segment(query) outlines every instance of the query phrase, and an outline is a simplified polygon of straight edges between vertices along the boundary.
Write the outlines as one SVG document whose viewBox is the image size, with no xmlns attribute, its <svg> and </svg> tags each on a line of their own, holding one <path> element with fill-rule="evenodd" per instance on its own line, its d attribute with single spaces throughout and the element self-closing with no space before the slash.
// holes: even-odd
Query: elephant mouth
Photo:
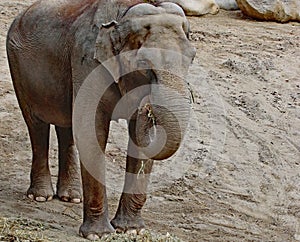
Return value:
<svg viewBox="0 0 300 242">
<path fill-rule="evenodd" d="M 174 154 L 178 149 L 181 143 L 182 137 L 183 135 L 180 128 L 179 122 L 170 110 L 156 104 L 151 103 L 149 95 L 141 101 L 137 116 L 136 129 L 137 144 L 143 153 L 149 158 L 157 160 L 162 160 L 168 158 Z"/>
<path fill-rule="evenodd" d="M 139 146 L 144 147 L 146 147 L 155 140 L 155 138 L 157 135 L 157 118 L 154 113 L 153 106 L 150 102 L 150 96 L 147 96 L 142 99 L 140 106 L 138 110 L 139 123 L 137 124 L 142 123 L 143 129 L 144 130 L 140 130 L 140 134 L 144 134 L 146 136 L 138 135 L 137 134 Z"/>
</svg>

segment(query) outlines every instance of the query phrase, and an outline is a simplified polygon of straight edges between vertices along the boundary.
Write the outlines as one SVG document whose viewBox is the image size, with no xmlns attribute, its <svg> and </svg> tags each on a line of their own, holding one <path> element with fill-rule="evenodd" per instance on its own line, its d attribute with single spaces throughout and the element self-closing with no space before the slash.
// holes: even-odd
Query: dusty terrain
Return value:
<svg viewBox="0 0 300 242">
<path fill-rule="evenodd" d="M 147 203 L 144 212 L 146 223 L 151 230 L 165 234 L 169 232 L 186 241 L 300 241 L 300 23 L 281 24 L 255 21 L 244 17 L 239 11 L 228 12 L 222 11 L 217 15 L 198 18 L 190 18 L 192 32 L 191 40 L 197 49 L 197 56 L 192 67 L 189 78 L 195 97 L 194 111 L 192 117 L 190 131 L 180 152 L 172 160 L 156 163 Z M 31 150 L 27 131 L 13 91 L 6 58 L 5 45 L 6 34 L 10 24 L 16 15 L 33 1 L 29 0 L 1 0 L 0 5 L 0 190 L 0 216 L 10 219 L 18 219 L 50 241 L 83 241 L 78 235 L 78 228 L 81 222 L 82 206 L 64 203 L 56 200 L 46 203 L 32 202 L 26 198 L 25 193 L 29 185 Z M 126 132 L 123 123 L 113 124 L 107 156 L 109 164 L 108 175 L 116 172 L 115 179 L 109 178 L 109 192 L 110 216 L 114 214 L 122 185 L 122 177 L 124 165 Z M 52 131 L 51 165 L 54 183 L 57 176 L 57 151 L 55 137 Z"/>
</svg>

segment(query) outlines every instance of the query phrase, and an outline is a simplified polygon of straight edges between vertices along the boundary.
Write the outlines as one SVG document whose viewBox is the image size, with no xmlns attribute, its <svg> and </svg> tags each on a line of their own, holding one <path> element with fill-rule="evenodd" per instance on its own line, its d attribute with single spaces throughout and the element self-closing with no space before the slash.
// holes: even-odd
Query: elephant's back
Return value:
<svg viewBox="0 0 300 242">
<path fill-rule="evenodd" d="M 96 0 L 57 0 L 53 1 L 45 0 L 41 0 L 31 6 L 17 17 L 12 24 L 8 33 L 7 44 L 7 52 L 14 86 L 21 106 L 28 106 L 34 115 L 45 122 L 61 126 L 70 126 L 71 118 L 72 88 L 72 71 L 70 59 L 72 49 L 74 45 L 75 32 L 71 31 L 76 29 L 75 23 L 77 18 L 83 15 L 89 22 L 92 17 L 89 11 L 94 7 Z"/>
<path fill-rule="evenodd" d="M 56 49 L 60 47 L 65 43 L 70 45 L 71 37 L 76 33 L 72 33 L 72 29 L 76 29 L 73 26 L 77 19 L 84 13 L 86 13 L 97 5 L 98 0 L 56 0 L 52 1 L 46 0 L 40 0 L 32 5 L 17 17 L 10 28 L 8 35 L 8 41 L 11 43 L 10 48 L 17 48 L 20 50 L 32 49 L 31 47 L 35 47 L 34 49 L 37 50 L 41 48 L 45 51 L 50 51 L 51 47 L 55 48 L 59 54 L 61 51 Z"/>
</svg>

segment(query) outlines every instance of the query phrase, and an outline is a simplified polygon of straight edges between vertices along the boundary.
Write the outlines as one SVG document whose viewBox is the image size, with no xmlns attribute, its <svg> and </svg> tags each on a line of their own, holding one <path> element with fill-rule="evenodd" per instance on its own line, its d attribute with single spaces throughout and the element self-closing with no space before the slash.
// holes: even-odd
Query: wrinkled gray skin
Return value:
<svg viewBox="0 0 300 242">
<path fill-rule="evenodd" d="M 72 107 L 78 90 L 91 71 L 107 59 L 130 50 L 136 50 L 134 56 L 127 61 L 121 58 L 116 69 L 126 71 L 133 60 L 139 61 L 151 70 L 143 70 L 128 74 L 113 82 L 107 90 L 98 105 L 95 123 L 98 143 L 103 152 L 105 151 L 110 123 L 115 106 L 124 95 L 131 90 L 145 84 L 159 83 L 168 87 L 186 97 L 187 102 L 178 101 L 177 97 L 158 88 L 144 90 L 129 100 L 129 104 L 138 107 L 138 112 L 128 119 L 131 140 L 128 145 L 128 149 L 138 153 L 135 146 L 150 147 L 150 153 L 160 136 L 149 139 L 153 123 L 148 113 L 154 116 L 157 124 L 162 126 L 167 135 L 167 142 L 160 152 L 146 159 L 144 170 L 145 174 L 151 174 L 152 159 L 164 159 L 170 157 L 177 150 L 182 139 L 182 129 L 173 113 L 183 118 L 182 123 L 188 122 L 188 93 L 184 80 L 171 74 L 171 69 L 165 71 L 150 69 L 155 63 L 155 58 L 147 48 L 160 48 L 175 51 L 186 57 L 174 64 L 174 58 L 164 53 L 160 56 L 163 66 L 174 68 L 180 77 L 186 75 L 188 68 L 196 52 L 187 39 L 188 24 L 182 10 L 175 4 L 165 3 L 158 6 L 146 4 L 141 0 L 115 1 L 93 0 L 58 0 L 54 1 L 42 0 L 34 4 L 16 19 L 9 30 L 7 41 L 7 51 L 12 78 L 17 98 L 29 131 L 33 154 L 30 186 L 27 192 L 28 197 L 37 201 L 46 201 L 52 199 L 54 192 L 52 186 L 48 163 L 49 130 L 50 124 L 55 125 L 59 146 L 59 172 L 57 186 L 57 195 L 62 201 L 81 202 L 80 171 L 77 161 L 72 131 Z M 135 229 L 140 230 L 145 226 L 140 212 L 146 200 L 147 176 L 138 180 L 126 175 L 124 188 L 137 187 L 135 194 L 123 192 L 115 218 L 110 222 L 108 216 L 108 209 L 105 185 L 93 177 L 85 166 L 88 161 L 81 160 L 81 173 L 83 185 L 84 219 L 79 232 L 88 239 L 96 239 L 106 233 Z M 137 174 L 141 167 L 143 160 L 127 155 L 126 174 Z M 124 118 L 121 111 L 113 119 Z M 166 111 L 165 106 L 174 108 Z M 105 24 L 112 21 L 117 21 L 110 24 Z M 164 105 L 157 105 L 161 101 Z"/>
</svg>

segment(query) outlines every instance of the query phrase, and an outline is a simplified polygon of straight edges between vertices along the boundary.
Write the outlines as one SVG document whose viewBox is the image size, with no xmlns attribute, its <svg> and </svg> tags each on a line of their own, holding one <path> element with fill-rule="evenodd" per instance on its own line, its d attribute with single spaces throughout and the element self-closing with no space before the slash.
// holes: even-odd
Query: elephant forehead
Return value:
<svg viewBox="0 0 300 242">
<path fill-rule="evenodd" d="M 153 15 L 165 13 L 169 13 L 178 15 L 183 16 L 185 16 L 184 12 L 181 7 L 180 7 L 176 4 L 168 2 L 164 3 L 162 3 L 158 6 L 157 7 L 150 4 L 144 3 L 136 5 L 129 9 L 127 13 L 126 12 L 126 17 L 138 16 Z"/>
<path fill-rule="evenodd" d="M 168 13 L 180 15 L 180 16 L 185 17 L 185 14 L 183 10 L 179 5 L 169 2 L 165 2 L 158 5 L 161 7 Z"/>
<path fill-rule="evenodd" d="M 144 3 L 133 6 L 133 7 L 130 8 L 126 14 L 126 17 L 139 16 L 149 15 L 153 15 L 162 13 L 162 9 L 154 6 L 150 4 Z"/>
<path fill-rule="evenodd" d="M 162 27 L 166 27 L 169 29 L 181 29 L 186 20 L 185 18 L 178 15 L 171 14 L 167 13 L 166 13 L 161 14 L 148 16 L 138 17 L 131 19 L 132 29 L 134 32 L 138 32 L 143 26 L 154 26 L 158 28 L 161 26 Z"/>
</svg>

